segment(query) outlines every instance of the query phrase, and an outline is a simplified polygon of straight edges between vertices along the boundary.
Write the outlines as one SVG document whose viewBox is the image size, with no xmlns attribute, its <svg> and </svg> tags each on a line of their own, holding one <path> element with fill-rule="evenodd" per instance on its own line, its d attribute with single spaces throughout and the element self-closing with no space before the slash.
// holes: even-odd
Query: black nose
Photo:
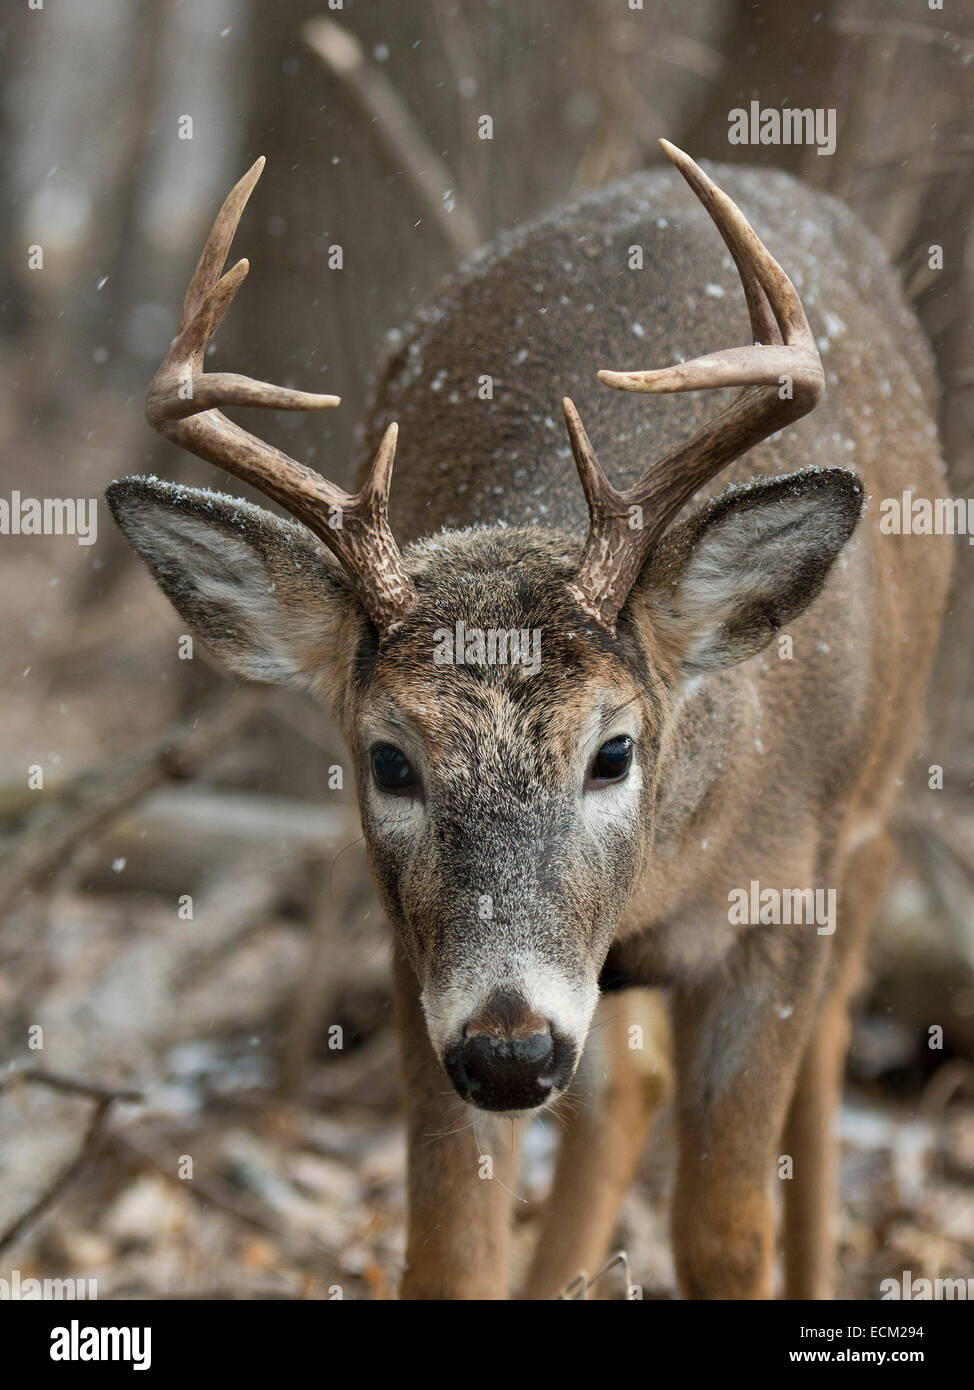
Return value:
<svg viewBox="0 0 974 1390">
<path fill-rule="evenodd" d="M 460 1096 L 482 1109 L 500 1111 L 530 1109 L 542 1104 L 569 1081 L 574 1060 L 574 1049 L 568 1041 L 553 1033 L 549 1023 L 534 1016 L 532 1029 L 512 1026 L 513 1021 L 493 1022 L 488 1030 L 480 1020 L 472 1020 L 465 1029 L 463 1038 L 450 1048 L 443 1059 L 446 1069 Z"/>
</svg>

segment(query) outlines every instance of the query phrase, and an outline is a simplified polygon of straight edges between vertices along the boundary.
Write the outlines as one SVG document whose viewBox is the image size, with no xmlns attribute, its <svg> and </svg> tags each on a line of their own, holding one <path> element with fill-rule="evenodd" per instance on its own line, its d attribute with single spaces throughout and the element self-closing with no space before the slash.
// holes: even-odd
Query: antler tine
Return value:
<svg viewBox="0 0 974 1390">
<path fill-rule="evenodd" d="M 266 164 L 265 156 L 260 156 L 232 188 L 215 219 L 187 290 L 181 311 L 178 327 L 180 334 L 195 315 L 207 295 L 219 279 L 243 212 Z"/>
<path fill-rule="evenodd" d="M 762 283 L 761 264 L 770 260 L 767 252 L 733 201 L 703 173 L 693 160 L 669 141 L 661 140 L 660 145 L 671 161 L 677 167 L 713 220 L 735 262 L 741 278 L 755 342 L 769 343 L 782 341 L 780 329 Z"/>
<path fill-rule="evenodd" d="M 648 469 L 633 487 L 618 492 L 607 480 L 572 402 L 564 402 L 571 445 L 590 510 L 590 533 L 570 592 L 588 613 L 610 631 L 652 547 L 693 494 L 731 462 L 760 441 L 813 409 L 824 391 L 824 371 L 797 291 L 731 199 L 684 153 L 665 140 L 660 143 L 710 214 L 737 265 L 747 304 L 755 345 L 723 350 L 663 369 L 625 372 L 599 371 L 601 383 L 632 392 L 666 393 L 735 386 L 744 388 L 735 400 L 687 441 Z"/>
<path fill-rule="evenodd" d="M 351 495 L 228 419 L 219 408 L 233 405 L 288 410 L 322 410 L 340 405 L 339 396 L 303 392 L 231 373 L 206 373 L 202 369 L 207 346 L 247 274 L 249 262 L 242 260 L 221 275 L 237 225 L 265 164 L 262 156 L 232 189 L 217 216 L 189 286 L 180 317 L 177 337 L 149 387 L 146 398 L 147 421 L 161 434 L 205 460 L 223 467 L 276 501 L 317 535 L 340 559 L 360 599 L 382 635 L 386 637 L 416 602 L 416 590 L 405 570 L 388 521 L 387 508 L 398 426 L 388 427 L 366 483 L 358 493 Z"/>
</svg>

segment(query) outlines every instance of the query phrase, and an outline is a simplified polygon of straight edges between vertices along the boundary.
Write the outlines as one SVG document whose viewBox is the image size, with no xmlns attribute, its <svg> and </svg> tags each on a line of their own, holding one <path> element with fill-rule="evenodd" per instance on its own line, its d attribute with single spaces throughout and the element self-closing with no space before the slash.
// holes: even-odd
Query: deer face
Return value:
<svg viewBox="0 0 974 1390">
<path fill-rule="evenodd" d="M 524 1111 L 560 1093 L 572 1075 L 597 1001 L 599 973 L 646 845 L 659 711 L 634 642 L 613 641 L 583 615 L 567 596 L 568 561 L 527 533 L 484 532 L 427 547 L 415 576 L 421 600 L 397 634 L 376 653 L 347 736 L 355 752 L 363 824 L 377 883 L 417 976 L 431 1041 L 461 1097 L 487 1109 Z"/>
<path fill-rule="evenodd" d="M 632 634 L 610 636 L 579 609 L 567 590 L 579 542 L 541 532 L 491 529 L 437 537 L 405 552 L 420 600 L 395 632 L 382 643 L 339 568 L 308 532 L 246 503 L 148 480 L 129 479 L 114 485 L 108 495 L 117 519 L 180 612 L 236 672 L 260 680 L 299 685 L 330 701 L 354 762 L 364 832 L 377 887 L 416 976 L 432 1045 L 461 1097 L 479 1107 L 503 1111 L 530 1110 L 556 1097 L 571 1080 L 597 1002 L 599 973 L 648 844 L 661 708 L 657 685 Z"/>
</svg>

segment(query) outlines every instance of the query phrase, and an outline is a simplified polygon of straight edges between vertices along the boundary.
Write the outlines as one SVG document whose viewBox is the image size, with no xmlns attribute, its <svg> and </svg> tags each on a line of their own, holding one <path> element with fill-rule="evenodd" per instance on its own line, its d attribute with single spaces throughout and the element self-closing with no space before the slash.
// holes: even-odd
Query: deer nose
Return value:
<svg viewBox="0 0 974 1390">
<path fill-rule="evenodd" d="M 517 996 L 498 994 L 464 1027 L 462 1038 L 447 1051 L 444 1061 L 448 1074 L 461 1097 L 482 1109 L 499 1111 L 532 1109 L 542 1104 L 567 1081 L 571 1071 L 571 1056 L 564 1057 L 565 1048 L 557 1046 L 549 1021 L 532 1012 Z"/>
</svg>

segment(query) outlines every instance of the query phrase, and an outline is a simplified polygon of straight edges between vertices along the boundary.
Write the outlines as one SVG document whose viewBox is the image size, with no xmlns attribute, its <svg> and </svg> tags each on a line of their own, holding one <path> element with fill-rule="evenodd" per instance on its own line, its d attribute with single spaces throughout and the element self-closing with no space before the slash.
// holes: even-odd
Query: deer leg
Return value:
<svg viewBox="0 0 974 1390">
<path fill-rule="evenodd" d="M 824 973 L 828 938 L 814 936 L 815 927 L 749 927 L 729 956 L 709 978 L 675 991 L 673 1016 L 678 1074 L 679 1165 L 673 1205 L 673 1248 L 683 1296 L 698 1299 L 759 1299 L 772 1297 L 774 1221 L 770 1184 L 786 1114 Z"/>
<path fill-rule="evenodd" d="M 525 1298 L 554 1299 L 579 1272 L 593 1273 L 605 1259 L 623 1198 L 635 1176 L 654 1115 L 669 1098 L 672 1087 L 668 1012 L 660 995 L 642 989 L 620 991 L 603 998 L 563 1112 L 565 1131 L 561 1139 L 552 1189 L 542 1216 L 541 1230 L 526 1283 Z"/>
<path fill-rule="evenodd" d="M 892 842 L 883 834 L 857 848 L 846 864 L 840 886 L 835 958 L 826 986 L 825 1002 L 814 1027 L 799 1071 L 784 1138 L 784 1149 L 793 1159 L 793 1177 L 785 1186 L 785 1252 L 786 1296 L 790 1299 L 826 1299 L 831 1297 L 835 1255 L 835 1226 L 838 1209 L 838 1146 L 836 1126 L 849 1033 L 849 1005 L 859 982 L 869 927 L 883 890 L 892 856 Z"/>
<path fill-rule="evenodd" d="M 394 982 L 407 1136 L 407 1248 L 401 1295 L 405 1299 L 467 1300 L 502 1299 L 508 1297 L 508 1254 L 510 1235 L 510 1190 L 516 1178 L 519 1146 L 519 1123 L 470 1108 L 457 1097 L 431 1046 L 413 971 L 397 944 L 394 965 Z"/>
</svg>

